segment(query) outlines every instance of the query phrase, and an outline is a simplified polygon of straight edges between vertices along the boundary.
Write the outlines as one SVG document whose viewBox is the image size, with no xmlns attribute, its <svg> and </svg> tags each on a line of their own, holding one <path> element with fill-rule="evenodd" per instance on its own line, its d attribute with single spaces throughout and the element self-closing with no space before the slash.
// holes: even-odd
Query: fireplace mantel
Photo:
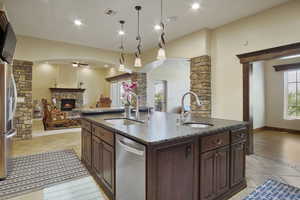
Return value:
<svg viewBox="0 0 300 200">
<path fill-rule="evenodd" d="M 51 92 L 79 92 L 83 93 L 86 89 L 76 88 L 49 88 Z"/>
</svg>

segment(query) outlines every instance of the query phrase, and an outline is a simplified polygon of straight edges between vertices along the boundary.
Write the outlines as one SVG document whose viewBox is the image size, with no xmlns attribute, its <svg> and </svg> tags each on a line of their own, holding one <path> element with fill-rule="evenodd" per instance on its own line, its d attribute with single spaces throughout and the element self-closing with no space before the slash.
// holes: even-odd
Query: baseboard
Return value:
<svg viewBox="0 0 300 200">
<path fill-rule="evenodd" d="M 271 131 L 286 132 L 296 134 L 300 134 L 300 130 L 289 129 L 283 128 L 273 127 L 267 126 L 263 126 L 265 127 L 258 128 L 253 130 L 254 133 L 256 133 L 260 131 L 264 131 L 267 130 Z"/>
<path fill-rule="evenodd" d="M 266 130 L 266 127 L 262 127 L 254 129 L 253 128 L 253 133 L 255 133 Z"/>
</svg>

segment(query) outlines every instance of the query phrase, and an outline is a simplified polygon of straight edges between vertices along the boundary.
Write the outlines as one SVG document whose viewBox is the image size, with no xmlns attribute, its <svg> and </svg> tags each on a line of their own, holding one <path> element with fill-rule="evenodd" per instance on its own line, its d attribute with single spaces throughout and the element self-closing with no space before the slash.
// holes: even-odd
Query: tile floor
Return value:
<svg viewBox="0 0 300 200">
<path fill-rule="evenodd" d="M 45 131 L 44 128 L 43 124 L 42 119 L 33 119 L 32 135 L 33 137 L 37 137 L 49 135 L 52 135 L 65 133 L 76 132 L 80 132 L 81 130 L 81 128 L 62 129 L 56 130 L 49 130 Z"/>
<path fill-rule="evenodd" d="M 255 134 L 255 147 L 257 147 L 257 154 L 247 157 L 246 161 L 247 165 L 246 172 L 248 187 L 238 194 L 231 198 L 231 200 L 241 200 L 251 192 L 258 186 L 264 183 L 266 179 L 271 178 L 300 188 L 300 168 L 298 164 L 300 163 L 300 158 L 295 151 L 295 149 L 299 149 L 298 154 L 300 153 L 300 135 L 294 135 L 285 133 L 271 132 L 264 132 Z M 22 141 L 15 141 L 14 146 L 13 155 L 16 156 L 25 155 L 63 149 L 74 149 L 80 157 L 80 144 L 81 140 L 79 131 L 74 133 L 70 133 L 46 136 L 33 138 L 32 140 Z M 68 184 L 75 184 L 72 182 L 59 185 L 39 191 L 31 193 L 11 199 L 9 200 L 59 200 L 56 196 L 48 195 L 50 191 L 56 191 L 56 188 L 68 187 Z M 85 198 L 85 195 L 75 197 L 71 195 L 72 190 L 65 190 L 66 200 L 71 197 L 71 199 L 81 200 L 96 199 L 101 200 L 106 198 L 104 194 L 99 189 L 99 196 L 89 196 Z M 93 189 L 96 185 L 94 181 L 90 178 L 89 183 Z M 276 153 L 278 153 L 279 157 L 276 157 Z M 286 148 L 281 148 L 286 145 Z"/>
</svg>

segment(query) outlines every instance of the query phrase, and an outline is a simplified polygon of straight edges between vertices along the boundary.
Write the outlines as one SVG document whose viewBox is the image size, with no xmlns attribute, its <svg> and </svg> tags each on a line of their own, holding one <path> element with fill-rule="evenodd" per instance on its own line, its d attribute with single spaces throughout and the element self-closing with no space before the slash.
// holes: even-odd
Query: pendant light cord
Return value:
<svg viewBox="0 0 300 200">
<path fill-rule="evenodd" d="M 136 40 L 138 41 L 136 56 L 136 57 L 140 57 L 141 53 L 141 42 L 140 27 L 140 14 L 141 6 L 136 6 L 135 9 L 137 10 L 138 18 L 138 24 L 137 28 L 138 26 L 138 31 Z"/>
<path fill-rule="evenodd" d="M 160 39 L 159 44 L 158 43 L 159 48 L 165 48 L 165 25 L 163 21 L 163 0 L 161 0 L 161 21 L 160 25 L 162 30 L 161 31 Z"/>
<path fill-rule="evenodd" d="M 119 60 L 121 65 L 123 65 L 125 61 L 124 52 L 124 35 L 121 35 L 121 45 L 120 47 L 121 51 L 120 60 Z M 121 20 L 123 21 L 120 21 L 121 27 L 121 31 L 125 32 L 124 31 L 124 27 L 125 21 Z"/>
</svg>

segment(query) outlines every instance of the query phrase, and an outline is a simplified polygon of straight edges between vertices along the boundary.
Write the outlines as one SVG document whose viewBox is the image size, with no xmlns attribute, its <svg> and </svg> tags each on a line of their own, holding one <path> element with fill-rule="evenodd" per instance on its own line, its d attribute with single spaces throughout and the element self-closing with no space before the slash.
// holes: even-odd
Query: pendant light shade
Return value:
<svg viewBox="0 0 300 200">
<path fill-rule="evenodd" d="M 165 24 L 163 22 L 163 0 L 161 0 L 161 24 L 160 22 L 161 32 L 159 42 L 158 47 L 159 45 L 159 49 L 157 54 L 157 58 L 158 60 L 162 60 L 166 59 L 165 41 Z"/>
<path fill-rule="evenodd" d="M 140 57 L 136 57 L 135 59 L 134 66 L 137 67 L 142 67 L 142 62 Z"/>
<path fill-rule="evenodd" d="M 118 71 L 123 72 L 125 72 L 125 65 L 124 64 L 120 64 L 119 67 Z"/>
<path fill-rule="evenodd" d="M 142 67 L 141 52 L 141 43 L 140 26 L 140 10 L 143 8 L 140 6 L 135 6 L 135 8 L 137 12 L 138 21 L 137 28 L 138 32 L 137 30 L 137 35 L 136 39 L 138 43 L 137 48 L 137 50 L 135 54 L 135 58 L 134 67 Z"/>
<path fill-rule="evenodd" d="M 159 48 L 157 58 L 159 60 L 165 60 L 166 58 L 166 52 L 164 48 Z"/>
<path fill-rule="evenodd" d="M 121 44 L 120 48 L 121 52 L 119 61 L 120 63 L 118 71 L 123 72 L 125 71 L 125 67 L 124 62 L 125 64 L 124 48 L 124 34 L 119 34 L 121 37 Z M 122 20 L 120 21 L 119 22 L 121 26 L 121 31 L 120 29 L 119 33 L 121 32 L 125 33 L 124 28 L 125 21 Z"/>
</svg>

